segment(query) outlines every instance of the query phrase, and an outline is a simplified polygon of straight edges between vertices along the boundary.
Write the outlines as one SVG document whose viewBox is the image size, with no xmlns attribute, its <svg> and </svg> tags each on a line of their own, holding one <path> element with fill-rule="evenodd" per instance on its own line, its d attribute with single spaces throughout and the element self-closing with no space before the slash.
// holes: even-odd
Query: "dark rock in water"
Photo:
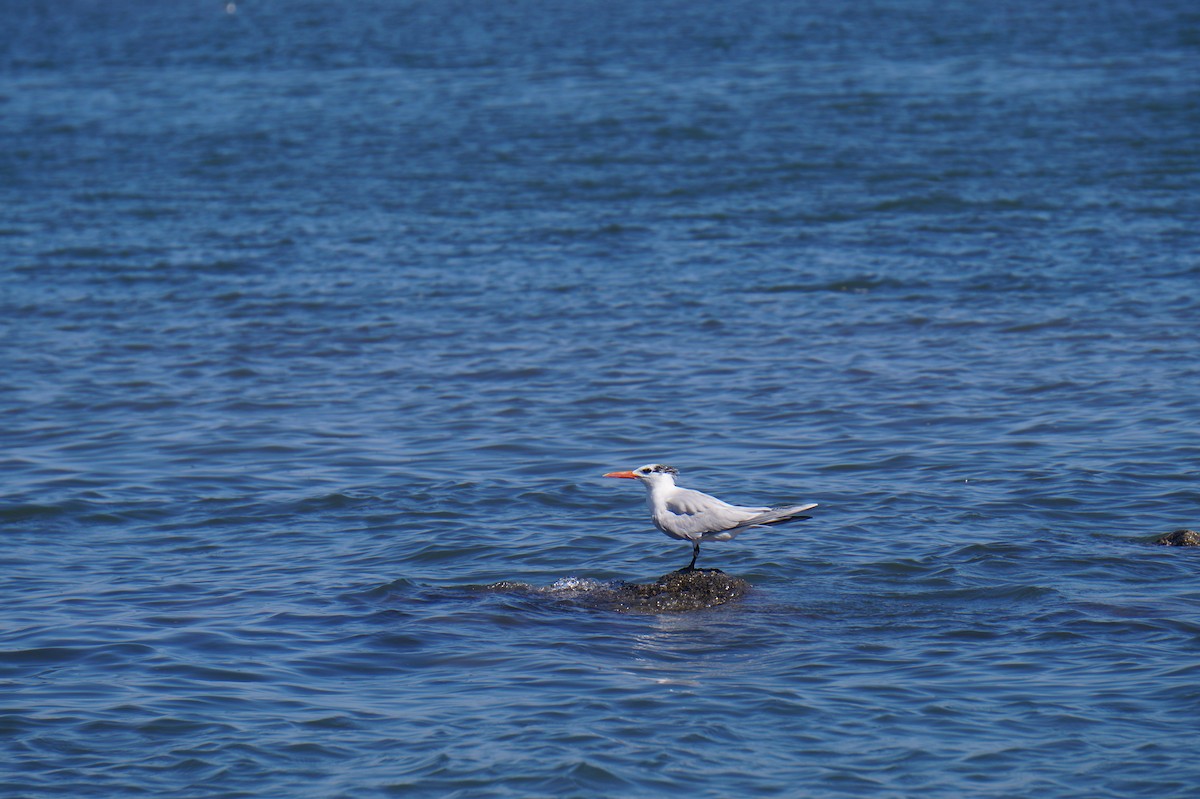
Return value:
<svg viewBox="0 0 1200 799">
<path fill-rule="evenodd" d="M 1175 546 L 1200 546 L 1200 533 L 1189 529 L 1180 529 L 1164 535 L 1156 539 L 1155 543 L 1162 545 Z"/>
<path fill-rule="evenodd" d="M 750 584 L 744 580 L 730 576 L 717 569 L 683 569 L 662 576 L 652 583 L 618 583 L 610 585 L 592 597 L 597 605 L 624 612 L 639 612 L 650 613 L 686 611 L 714 607 L 743 597 L 750 590 Z"/>
<path fill-rule="evenodd" d="M 751 584 L 738 577 L 731 577 L 719 569 L 681 569 L 660 577 L 652 583 L 624 583 L 620 589 L 630 604 L 630 609 L 647 609 L 652 612 L 665 611 L 691 611 L 696 608 L 711 607 L 738 599 L 749 593 Z"/>
<path fill-rule="evenodd" d="M 749 592 L 750 584 L 746 581 L 726 574 L 718 569 L 682 569 L 662 576 L 652 583 L 603 582 L 584 578 L 564 578 L 545 588 L 537 588 L 525 583 L 505 581 L 482 587 L 488 591 L 544 596 L 585 606 L 627 613 L 663 613 L 689 611 L 713 607 L 741 598 Z"/>
</svg>

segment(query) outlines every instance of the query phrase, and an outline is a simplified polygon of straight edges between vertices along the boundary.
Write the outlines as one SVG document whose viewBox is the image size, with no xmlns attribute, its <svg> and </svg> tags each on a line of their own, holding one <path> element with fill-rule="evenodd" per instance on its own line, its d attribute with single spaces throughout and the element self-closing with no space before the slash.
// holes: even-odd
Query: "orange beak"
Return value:
<svg viewBox="0 0 1200 799">
<path fill-rule="evenodd" d="M 620 478 L 635 479 L 638 477 L 631 471 L 620 471 L 618 472 L 613 472 L 604 474 L 603 477 L 610 478 Z"/>
</svg>

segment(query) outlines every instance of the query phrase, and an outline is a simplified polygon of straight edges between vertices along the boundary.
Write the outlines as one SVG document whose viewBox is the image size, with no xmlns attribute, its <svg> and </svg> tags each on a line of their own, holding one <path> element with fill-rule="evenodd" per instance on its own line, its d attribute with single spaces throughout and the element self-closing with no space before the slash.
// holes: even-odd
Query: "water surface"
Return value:
<svg viewBox="0 0 1200 799">
<path fill-rule="evenodd" d="M 1188 3 L 676 3 L 106 3 L 13 6 L 0 37 L 0 470 L 0 742 L 0 793 L 15 796 L 550 796 L 1189 797 L 1200 771 L 1184 754 L 1200 710 L 1197 552 L 1150 545 L 1153 535 L 1198 524 L 1200 252 L 1197 137 L 1200 19 Z M 682 483 L 742 503 L 820 502 L 812 520 L 705 546 L 700 563 L 748 581 L 753 590 L 735 602 L 689 613 L 621 613 L 580 599 L 580 588 L 651 580 L 686 563 L 691 549 L 652 530 L 637 486 L 599 476 L 656 460 L 678 466 Z M 487 590 L 505 580 L 534 590 Z"/>
</svg>

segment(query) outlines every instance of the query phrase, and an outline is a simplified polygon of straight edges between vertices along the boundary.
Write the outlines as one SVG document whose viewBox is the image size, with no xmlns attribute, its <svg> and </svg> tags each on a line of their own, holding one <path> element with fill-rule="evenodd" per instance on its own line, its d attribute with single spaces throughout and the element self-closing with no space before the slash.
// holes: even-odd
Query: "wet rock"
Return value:
<svg viewBox="0 0 1200 799">
<path fill-rule="evenodd" d="M 751 587 L 745 580 L 728 575 L 717 569 L 684 569 L 661 576 L 654 583 L 614 583 L 596 591 L 591 599 L 599 606 L 622 612 L 647 613 L 678 612 L 713 607 L 744 597 Z"/>
<path fill-rule="evenodd" d="M 746 580 L 728 575 L 718 569 L 683 569 L 661 576 L 651 583 L 607 582 L 575 577 L 562 578 L 543 588 L 537 588 L 525 583 L 505 581 L 482 587 L 486 591 L 547 597 L 584 606 L 626 613 L 671 613 L 709 608 L 739 599 L 749 593 L 750 585 Z"/>
<path fill-rule="evenodd" d="M 729 576 L 719 569 L 681 569 L 661 576 L 652 583 L 628 583 L 621 581 L 606 583 L 593 583 L 587 590 L 577 591 L 569 597 L 571 601 L 620 613 L 677 613 L 722 605 L 749 594 L 750 584 L 743 579 Z"/>
<path fill-rule="evenodd" d="M 1176 546 L 1200 546 L 1200 533 L 1189 529 L 1181 529 L 1162 535 L 1154 542 L 1161 545 Z"/>
</svg>

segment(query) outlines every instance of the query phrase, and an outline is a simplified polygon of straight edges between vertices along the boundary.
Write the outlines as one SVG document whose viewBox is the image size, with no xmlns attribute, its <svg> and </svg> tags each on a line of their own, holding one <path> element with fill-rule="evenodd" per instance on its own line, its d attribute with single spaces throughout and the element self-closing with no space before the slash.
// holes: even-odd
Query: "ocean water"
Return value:
<svg viewBox="0 0 1200 799">
<path fill-rule="evenodd" d="M 1193 797 L 1200 779 L 1192 748 L 1200 715 L 1200 550 L 1153 546 L 1155 535 L 1200 523 L 1200 15 L 1192 2 L 627 2 L 68 0 L 4 5 L 0 63 L 0 795 L 7 797 L 734 797 Z M 691 550 L 652 529 L 638 485 L 599 476 L 656 460 L 679 467 L 681 484 L 747 504 L 819 502 L 813 519 L 704 546 L 700 562 L 749 583 L 745 597 L 701 611 L 627 612 L 592 600 L 621 581 L 646 582 L 687 563 Z"/>
</svg>

